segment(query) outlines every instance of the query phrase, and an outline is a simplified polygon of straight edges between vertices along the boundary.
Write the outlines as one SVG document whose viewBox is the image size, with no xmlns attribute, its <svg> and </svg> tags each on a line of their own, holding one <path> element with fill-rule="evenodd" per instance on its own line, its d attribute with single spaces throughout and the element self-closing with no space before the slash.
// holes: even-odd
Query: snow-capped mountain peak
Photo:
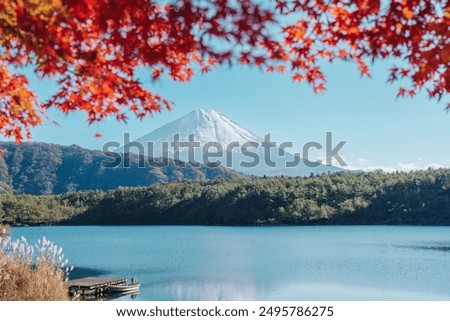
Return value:
<svg viewBox="0 0 450 321">
<path fill-rule="evenodd" d="M 176 134 L 180 134 L 180 141 L 188 141 L 189 135 L 194 134 L 194 142 L 200 142 L 201 147 L 209 142 L 216 142 L 222 145 L 227 145 L 234 141 L 242 144 L 249 141 L 256 142 L 260 142 L 263 140 L 255 134 L 247 130 L 230 119 L 221 113 L 211 109 L 200 109 L 191 112 L 186 115 L 163 126 L 136 140 L 142 143 L 153 142 L 155 146 L 164 142 L 173 142 Z"/>
<path fill-rule="evenodd" d="M 342 170 L 332 166 L 307 167 L 304 163 L 298 162 L 294 155 L 274 148 L 269 151 L 271 160 L 267 160 L 267 152 L 262 144 L 263 140 L 257 135 L 241 126 L 223 114 L 211 109 L 199 109 L 169 123 L 141 137 L 127 146 L 121 147 L 117 152 L 136 152 L 136 145 L 140 145 L 139 152 L 152 157 L 161 157 L 201 163 L 210 163 L 218 161 L 223 165 L 242 172 L 255 175 L 285 175 L 294 176 L 339 171 Z M 212 152 L 208 143 L 219 144 L 222 149 L 219 156 L 215 153 L 210 159 L 211 153 L 220 152 L 217 144 Z M 174 144 L 177 138 L 180 145 Z M 194 146 L 187 143 L 192 142 L 192 135 Z M 292 166 L 287 165 L 293 163 L 298 165 Z M 244 161 L 247 166 L 242 166 Z M 269 165 L 275 162 L 275 166 Z M 254 143 L 249 145 L 245 143 Z"/>
</svg>

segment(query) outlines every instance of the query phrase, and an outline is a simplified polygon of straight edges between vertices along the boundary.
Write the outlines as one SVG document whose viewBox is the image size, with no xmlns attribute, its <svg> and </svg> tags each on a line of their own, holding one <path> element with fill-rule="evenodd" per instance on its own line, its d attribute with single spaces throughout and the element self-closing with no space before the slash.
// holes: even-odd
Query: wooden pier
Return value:
<svg viewBox="0 0 450 321">
<path fill-rule="evenodd" d="M 88 299 L 92 297 L 102 296 L 107 290 L 109 285 L 124 285 L 128 282 L 126 278 L 106 278 L 88 277 L 68 281 L 69 293 L 73 296 L 78 296 L 83 298 Z"/>
</svg>

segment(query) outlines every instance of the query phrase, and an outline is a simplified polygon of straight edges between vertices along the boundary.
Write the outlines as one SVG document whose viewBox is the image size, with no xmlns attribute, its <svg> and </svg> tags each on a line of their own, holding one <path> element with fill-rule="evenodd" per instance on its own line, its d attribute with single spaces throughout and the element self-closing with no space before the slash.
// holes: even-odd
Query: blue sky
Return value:
<svg viewBox="0 0 450 321">
<path fill-rule="evenodd" d="M 33 141 L 43 141 L 67 145 L 74 144 L 93 149 L 100 149 L 106 141 L 122 141 L 123 133 L 128 132 L 135 139 L 193 110 L 207 108 L 218 110 L 244 127 L 261 136 L 270 133 L 275 142 L 292 141 L 297 152 L 307 141 L 317 141 L 324 144 L 326 132 L 331 130 L 335 141 L 344 140 L 348 141 L 340 151 L 350 168 L 370 169 L 381 168 L 387 170 L 406 170 L 439 166 L 450 167 L 450 115 L 444 111 L 446 100 L 439 102 L 427 99 L 424 93 L 412 99 L 396 99 L 397 85 L 386 84 L 390 62 L 381 62 L 371 66 L 372 79 L 360 77 L 354 65 L 347 63 L 335 63 L 325 66 L 325 72 L 328 78 L 328 89 L 325 94 L 315 95 L 308 85 L 293 83 L 288 75 L 268 74 L 256 68 L 243 66 L 223 67 L 205 75 L 197 74 L 190 83 L 176 83 L 166 78 L 154 83 L 143 71 L 142 78 L 148 88 L 175 102 L 174 111 L 164 111 L 142 121 L 132 119 L 125 125 L 112 120 L 106 120 L 97 125 L 88 126 L 84 113 L 66 116 L 57 111 L 49 111 L 49 119 L 58 121 L 59 127 L 49 121 L 32 131 Z M 47 98 L 55 89 L 52 83 L 32 78 L 31 84 L 41 98 Z M 104 136 L 99 139 L 92 137 L 98 131 Z"/>
</svg>

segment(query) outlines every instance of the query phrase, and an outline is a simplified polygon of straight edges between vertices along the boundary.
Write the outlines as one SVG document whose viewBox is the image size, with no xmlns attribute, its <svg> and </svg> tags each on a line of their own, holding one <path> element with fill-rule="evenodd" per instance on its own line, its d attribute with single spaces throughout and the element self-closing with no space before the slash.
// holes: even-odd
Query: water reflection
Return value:
<svg viewBox="0 0 450 321">
<path fill-rule="evenodd" d="M 119 293 L 109 294 L 106 296 L 106 300 L 110 301 L 113 300 L 136 300 L 138 296 L 141 293 L 138 291 L 133 291 L 135 292 Z"/>
<path fill-rule="evenodd" d="M 234 281 L 226 280 L 217 281 L 211 280 L 201 280 L 193 279 L 191 280 L 175 280 L 169 283 L 164 284 L 160 284 L 161 292 L 165 292 L 168 297 L 176 298 L 176 300 L 212 301 L 225 300 L 237 300 L 241 301 L 250 300 L 257 300 L 259 297 L 255 282 L 248 280 L 238 280 Z"/>
<path fill-rule="evenodd" d="M 264 300 L 305 300 L 309 301 L 320 300 L 338 301 L 345 300 L 361 300 L 382 301 L 387 300 L 391 301 L 412 300 L 449 300 L 450 296 L 439 295 L 423 291 L 407 291 L 390 287 L 380 287 L 352 286 L 348 284 L 336 283 L 294 283 L 280 287 L 264 298 Z"/>
<path fill-rule="evenodd" d="M 75 279 L 87 277 L 94 277 L 106 275 L 110 273 L 109 271 L 100 269 L 85 267 L 75 267 L 70 273 L 70 279 Z"/>
<path fill-rule="evenodd" d="M 123 301 L 136 300 L 141 292 L 137 291 L 132 292 L 116 293 L 110 293 L 106 292 L 98 293 L 93 293 L 79 294 L 75 296 L 72 297 L 73 300 L 80 301 L 107 301 L 118 300 Z"/>
</svg>

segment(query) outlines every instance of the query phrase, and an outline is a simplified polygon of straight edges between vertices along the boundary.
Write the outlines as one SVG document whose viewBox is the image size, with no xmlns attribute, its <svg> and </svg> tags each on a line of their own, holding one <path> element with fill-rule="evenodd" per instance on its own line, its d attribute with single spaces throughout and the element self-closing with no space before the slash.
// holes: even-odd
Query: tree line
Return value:
<svg viewBox="0 0 450 321">
<path fill-rule="evenodd" d="M 159 224 L 180 225 L 293 225 L 328 224 L 450 225 L 450 169 L 430 169 L 423 171 L 389 173 L 379 172 L 363 173 L 345 172 L 304 177 L 250 178 L 183 181 L 156 184 L 146 187 L 123 187 L 110 191 L 95 190 L 54 195 L 37 196 L 4 194 L 0 196 L 0 223 L 15 225 L 41 225 L 62 224 L 85 225 Z"/>
</svg>

